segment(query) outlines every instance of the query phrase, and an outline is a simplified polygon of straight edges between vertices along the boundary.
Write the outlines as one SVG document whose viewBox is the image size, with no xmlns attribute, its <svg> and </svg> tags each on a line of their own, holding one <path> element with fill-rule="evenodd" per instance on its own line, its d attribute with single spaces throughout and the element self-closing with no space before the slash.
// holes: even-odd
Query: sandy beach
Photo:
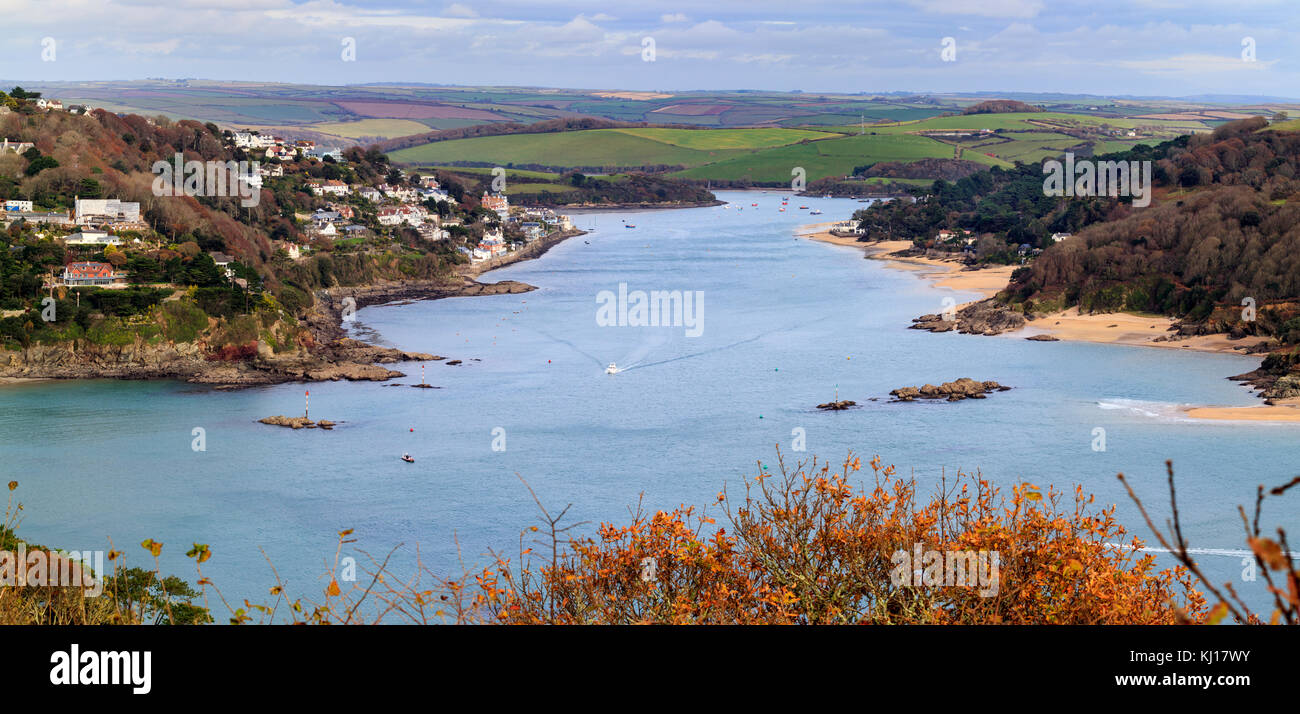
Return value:
<svg viewBox="0 0 1300 714">
<path fill-rule="evenodd" d="M 1183 412 L 1192 418 L 1234 421 L 1267 421 L 1300 422 L 1300 398 L 1276 399 L 1272 405 L 1266 405 L 1242 407 L 1195 406 L 1183 408 Z"/>
<path fill-rule="evenodd" d="M 1166 316 L 1125 313 L 1081 314 L 1076 307 L 1032 320 L 1025 328 L 998 336 L 1020 339 L 1044 333 L 1062 340 L 1235 354 L 1266 339 L 1258 337 L 1231 340 L 1224 334 L 1198 336 L 1172 341 L 1154 341 L 1170 334 L 1174 319 Z M 958 263 L 930 258 L 900 258 L 887 255 L 909 248 L 912 241 L 858 242 L 855 238 L 835 236 L 828 232 L 834 221 L 801 226 L 795 235 L 823 242 L 863 249 L 869 257 L 884 261 L 887 267 L 916 272 L 919 277 L 932 280 L 936 286 L 980 293 L 984 300 L 1005 288 L 1015 266 L 1005 266 L 969 271 Z M 1243 407 L 1201 406 L 1184 407 L 1183 412 L 1192 418 L 1231 421 L 1275 421 L 1300 422 L 1300 398 L 1276 400 L 1275 404 Z"/>
<path fill-rule="evenodd" d="M 913 242 L 904 240 L 863 243 L 852 237 L 833 236 L 828 230 L 835 222 L 826 222 L 799 227 L 795 235 L 817 241 L 863 249 L 868 257 L 883 261 L 888 267 L 915 272 L 919 277 L 932 280 L 937 287 L 980 293 L 982 300 L 991 297 L 1006 286 L 1014 266 L 1000 266 L 976 270 L 965 270 L 963 265 L 954 261 L 917 257 L 897 257 L 888 255 L 910 248 Z"/>
<path fill-rule="evenodd" d="M 1125 313 L 1082 314 L 1075 307 L 1065 311 L 1045 316 L 1032 321 L 1025 329 L 1009 334 L 1013 336 L 1024 337 L 1036 334 L 1046 334 L 1065 340 L 1226 353 L 1239 353 L 1245 348 L 1266 340 L 1261 337 L 1250 337 L 1231 341 L 1226 334 L 1198 336 L 1171 341 L 1155 342 L 1156 338 L 1170 335 L 1174 319 L 1166 316 Z"/>
</svg>

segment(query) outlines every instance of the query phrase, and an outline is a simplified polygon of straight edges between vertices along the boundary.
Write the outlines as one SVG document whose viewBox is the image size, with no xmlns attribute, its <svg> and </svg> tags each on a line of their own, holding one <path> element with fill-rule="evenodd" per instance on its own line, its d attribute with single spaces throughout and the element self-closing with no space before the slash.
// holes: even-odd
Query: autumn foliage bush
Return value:
<svg viewBox="0 0 1300 714">
<path fill-rule="evenodd" d="M 568 507 L 553 515 L 535 496 L 543 523 L 521 531 L 516 555 L 493 554 L 493 564 L 451 576 L 426 569 L 417 555 L 414 572 L 397 574 L 388 557 L 367 559 L 358 574 L 343 556 L 344 547 L 357 541 L 349 529 L 341 532 L 320 600 L 291 596 L 276 572 L 270 604 L 228 602 L 201 568 L 213 552 L 199 543 L 186 554 L 196 562 L 198 594 L 178 582 L 160 582 L 152 596 L 133 586 L 124 606 L 103 610 L 97 621 L 206 621 L 211 591 L 230 613 L 229 623 L 288 622 L 304 624 L 452 623 L 473 624 L 1212 624 L 1219 622 L 1300 624 L 1300 575 L 1283 531 L 1268 539 L 1259 524 L 1266 491 L 1261 485 L 1252 521 L 1241 508 L 1248 539 L 1277 608 L 1267 620 L 1246 607 L 1230 584 L 1214 586 L 1190 555 L 1181 531 L 1171 466 L 1169 476 L 1172 517 L 1168 535 L 1155 528 L 1141 502 L 1137 504 L 1159 541 L 1181 565 L 1157 570 L 1154 557 L 1114 519 L 1115 507 L 1100 508 L 1078 487 L 1070 495 L 1024 483 L 1005 492 L 977 475 L 959 473 L 923 493 L 914 478 L 901 478 L 877 456 L 865 465 L 851 454 L 838 466 L 813 459 L 788 468 L 779 453 L 775 471 L 762 466 L 734 494 L 725 488 L 707 508 L 688 506 L 650 513 L 639 506 L 626 524 L 603 523 L 590 535 L 571 535 L 584 523 L 565 523 Z M 917 550 L 997 553 L 997 578 L 993 585 L 920 584 L 897 557 Z M 148 539 L 142 545 L 157 562 L 163 544 Z M 1299 477 L 1266 493 L 1277 497 L 1300 483 Z M 1217 600 L 1212 609 L 1196 586 L 1197 582 Z"/>
<path fill-rule="evenodd" d="M 503 558 L 474 576 L 473 606 L 461 614 L 499 623 L 848 624 L 1170 624 L 1201 620 L 1206 605 L 1183 568 L 1156 572 L 1153 555 L 1139 553 L 1136 538 L 1124 545 L 1125 530 L 1114 520 L 1114 508 L 1093 510 L 1093 499 L 1078 489 L 1066 507 L 1055 490 L 1044 494 L 1029 483 L 1015 487 L 1008 497 L 984 480 L 960 473 L 930 497 L 919 496 L 915 479 L 901 479 L 877 457 L 871 461 L 863 484 L 853 485 L 862 461 L 851 456 L 838 469 L 815 460 L 769 474 L 764 470 L 745 484 L 743 494 L 719 493 L 717 505 L 725 524 L 690 506 L 652 514 L 638 511 L 628 525 L 601 524 L 596 537 L 550 542 L 555 551 L 540 563 L 532 548 L 521 548 L 517 565 Z M 977 587 L 894 585 L 892 556 L 899 551 L 911 552 L 916 544 L 933 551 L 991 551 L 1000 554 L 997 592 L 985 598 Z"/>
</svg>

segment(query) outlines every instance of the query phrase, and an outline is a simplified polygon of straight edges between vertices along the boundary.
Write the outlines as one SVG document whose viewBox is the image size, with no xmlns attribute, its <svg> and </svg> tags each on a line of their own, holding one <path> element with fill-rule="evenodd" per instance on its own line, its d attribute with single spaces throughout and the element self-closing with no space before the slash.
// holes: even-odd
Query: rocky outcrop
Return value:
<svg viewBox="0 0 1300 714">
<path fill-rule="evenodd" d="M 817 405 L 817 409 L 822 410 L 844 410 L 856 406 L 856 402 L 849 400 L 841 400 Z"/>
<path fill-rule="evenodd" d="M 168 343 L 150 344 L 141 340 L 124 346 L 100 345 L 84 340 L 48 345 L 37 344 L 20 351 L 0 351 L 0 377 L 74 379 L 107 378 L 130 379 L 179 379 L 187 382 L 233 388 L 301 381 L 382 381 L 406 375 L 378 365 L 414 360 L 431 361 L 435 356 L 374 346 L 344 338 L 331 343 L 277 355 L 259 350 L 256 357 L 238 361 L 210 360 L 211 353 L 198 343 Z"/>
<path fill-rule="evenodd" d="M 954 329 L 963 334 L 997 335 L 1003 332 L 1018 330 L 1026 325 L 1025 315 L 1002 306 L 993 299 L 989 299 L 966 306 L 954 314 L 929 314 L 913 319 L 910 329 L 921 329 L 933 332 L 946 332 Z"/>
<path fill-rule="evenodd" d="M 332 430 L 336 423 L 328 420 L 322 420 L 315 422 L 306 417 L 288 417 L 281 415 L 267 417 L 259 420 L 260 423 L 296 429 L 309 428 L 319 428 L 327 430 Z"/>
<path fill-rule="evenodd" d="M 994 381 L 978 381 L 964 377 L 951 382 L 946 382 L 939 385 L 926 384 L 920 387 L 904 387 L 890 391 L 890 395 L 895 397 L 895 401 L 913 401 L 917 399 L 944 399 L 948 401 L 958 401 L 966 399 L 983 399 L 987 393 L 998 391 L 1008 391 L 1010 387 L 1002 385 Z"/>
<path fill-rule="evenodd" d="M 1025 338 L 1026 340 L 1033 341 L 1039 341 L 1050 342 L 1061 341 L 1057 337 L 1047 334 L 1037 334 Z"/>
</svg>

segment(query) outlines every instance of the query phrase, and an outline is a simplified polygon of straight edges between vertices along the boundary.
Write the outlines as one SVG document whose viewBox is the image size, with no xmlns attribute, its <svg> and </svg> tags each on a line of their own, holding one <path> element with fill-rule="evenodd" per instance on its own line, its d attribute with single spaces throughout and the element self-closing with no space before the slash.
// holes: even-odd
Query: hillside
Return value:
<svg viewBox="0 0 1300 714">
<path fill-rule="evenodd" d="M 317 189 L 323 184 L 385 186 L 391 194 L 411 193 L 428 182 L 392 168 L 382 154 L 350 149 L 344 162 L 297 157 L 286 161 L 250 155 L 215 125 L 92 111 L 85 114 L 35 109 L 34 95 L 18 89 L 0 99 L 9 109 L 0 118 L 0 130 L 24 152 L 0 154 L 0 198 L 21 208 L 3 213 L 8 230 L 0 234 L 0 376 L 175 378 L 220 384 L 251 384 L 314 379 L 386 379 L 401 374 L 372 364 L 430 356 L 371 349 L 339 338 L 337 303 L 317 304 L 323 289 L 417 280 L 431 293 L 481 290 L 483 286 L 455 274 L 468 249 L 490 230 L 502 230 L 499 217 L 478 204 L 453 177 L 445 177 L 444 196 L 459 195 L 464 201 L 403 205 L 404 215 L 424 219 L 421 229 L 377 221 L 378 211 L 399 209 L 355 195 L 331 200 Z M 268 172 L 251 202 L 233 191 L 199 190 L 193 195 L 158 193 L 155 161 L 171 165 L 177 155 L 210 168 L 258 158 Z M 138 219 L 73 215 L 76 199 L 113 199 L 138 208 Z M 332 239 L 334 225 L 315 220 L 312 211 L 349 219 L 355 231 Z M 98 266 L 103 282 L 71 282 L 73 265 Z M 511 228 L 505 237 L 522 245 L 526 238 Z"/>
<path fill-rule="evenodd" d="M 921 191 L 922 200 L 873 205 L 856 215 L 868 239 L 911 238 L 919 251 L 963 256 L 971 263 L 1022 263 L 994 302 L 964 309 L 959 319 L 991 323 L 990 305 L 1032 318 L 1075 307 L 1086 313 L 1125 311 L 1178 317 L 1177 336 L 1227 333 L 1235 339 L 1250 336 L 1268 338 L 1251 350 L 1276 352 L 1252 380 L 1270 397 L 1300 396 L 1300 383 L 1276 381 L 1300 360 L 1300 258 L 1300 132 L 1271 131 L 1262 117 L 1228 123 L 1207 134 L 1186 137 L 1102 158 L 1110 160 L 1151 161 L 1155 200 L 1149 208 L 1136 208 L 1128 198 L 1069 198 L 1044 195 L 1043 173 L 1037 165 L 984 172 Z M 958 233 L 949 240 L 935 238 L 940 229 Z M 962 234 L 971 235 L 972 245 L 964 246 Z M 1054 234 L 1072 234 L 1057 242 Z"/>
<path fill-rule="evenodd" d="M 1005 113 L 946 114 L 902 121 L 885 120 L 863 125 L 806 125 L 799 128 L 760 127 L 727 129 L 601 124 L 593 120 L 557 120 L 528 125 L 491 125 L 430 133 L 383 142 L 374 147 L 388 152 L 393 161 L 405 165 L 437 165 L 498 166 L 560 173 L 575 170 L 591 173 L 647 172 L 718 185 L 789 186 L 795 166 L 803 168 L 807 182 L 850 179 L 848 183 L 821 187 L 838 195 L 856 195 L 867 188 L 853 185 L 851 177 L 875 163 L 912 163 L 939 168 L 933 161 L 944 159 L 1008 168 L 1018 163 L 1031 163 L 1071 151 L 1081 155 L 1125 150 L 1188 133 L 1209 130 L 1206 123 L 1191 117 L 1139 118 L 1039 110 L 1013 112 L 1022 102 L 982 103 L 1004 109 Z M 947 168 L 908 179 L 949 179 L 954 173 Z"/>
</svg>

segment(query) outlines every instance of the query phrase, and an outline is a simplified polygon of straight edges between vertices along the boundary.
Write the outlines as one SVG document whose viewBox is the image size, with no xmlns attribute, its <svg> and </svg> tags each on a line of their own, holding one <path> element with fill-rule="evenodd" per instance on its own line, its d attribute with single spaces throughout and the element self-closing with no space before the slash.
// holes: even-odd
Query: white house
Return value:
<svg viewBox="0 0 1300 714">
<path fill-rule="evenodd" d="M 399 206 L 385 206 L 380 208 L 377 215 L 378 221 L 381 225 L 392 226 L 404 223 L 417 228 L 426 221 L 428 215 L 426 210 L 418 206 L 401 205 Z"/>
<path fill-rule="evenodd" d="M 33 142 L 28 142 L 10 141 L 5 137 L 0 145 L 0 153 L 11 151 L 15 153 L 21 154 L 34 147 Z"/>
<path fill-rule="evenodd" d="M 277 145 L 266 148 L 265 155 L 268 159 L 274 158 L 283 161 L 292 161 L 297 159 L 297 152 L 292 148 L 280 145 Z"/>
<path fill-rule="evenodd" d="M 347 184 L 338 180 L 326 180 L 324 181 L 315 181 L 309 182 L 310 190 L 316 195 L 325 195 L 344 196 L 348 194 L 350 190 Z"/>
<path fill-rule="evenodd" d="M 830 231 L 833 235 L 844 236 L 848 235 L 857 236 L 863 235 L 864 232 L 860 225 L 853 221 L 842 221 L 834 224 Z"/>
<path fill-rule="evenodd" d="M 92 223 L 135 223 L 140 221 L 140 204 L 136 202 L 127 202 L 116 199 L 83 199 L 75 198 L 74 207 L 77 225 L 88 225 Z"/>
<path fill-rule="evenodd" d="M 118 237 L 103 231 L 89 230 L 81 230 L 83 231 L 67 236 L 64 243 L 69 246 L 90 246 L 94 247 L 111 245 L 116 246 L 122 244 L 122 240 Z"/>
<path fill-rule="evenodd" d="M 34 210 L 33 203 L 32 201 L 20 200 L 6 200 L 3 206 L 3 210 L 9 212 L 17 211 L 26 212 L 30 212 Z"/>
<path fill-rule="evenodd" d="M 236 147 L 255 149 L 266 149 L 275 146 L 282 142 L 275 137 L 270 135 L 262 135 L 258 133 L 249 131 L 242 131 L 233 133 L 233 141 Z"/>
</svg>

